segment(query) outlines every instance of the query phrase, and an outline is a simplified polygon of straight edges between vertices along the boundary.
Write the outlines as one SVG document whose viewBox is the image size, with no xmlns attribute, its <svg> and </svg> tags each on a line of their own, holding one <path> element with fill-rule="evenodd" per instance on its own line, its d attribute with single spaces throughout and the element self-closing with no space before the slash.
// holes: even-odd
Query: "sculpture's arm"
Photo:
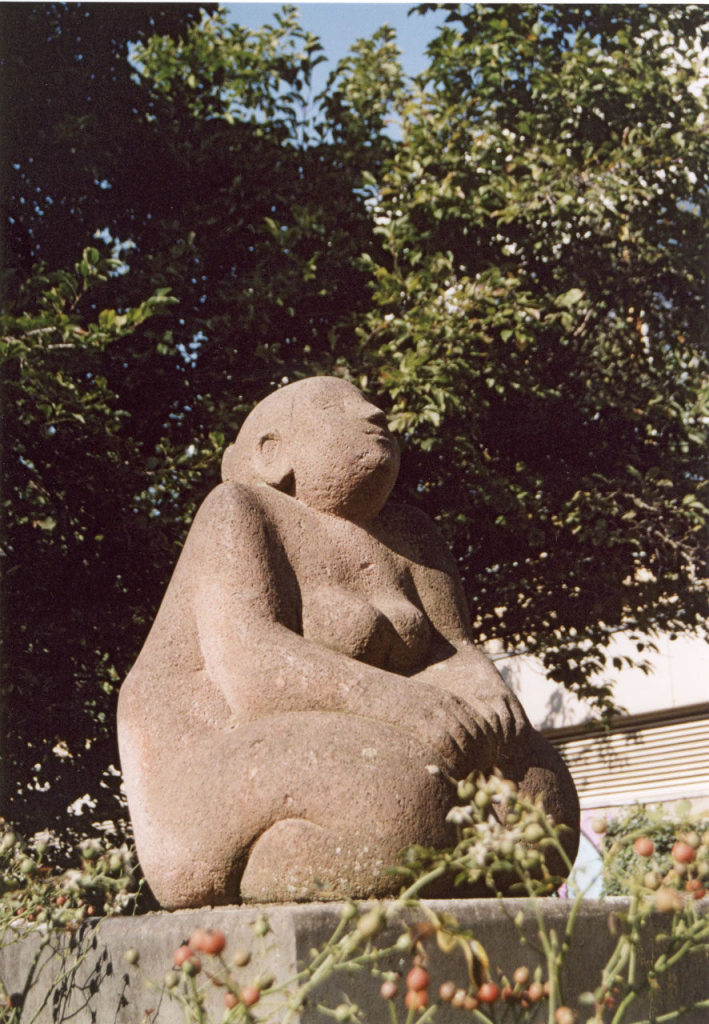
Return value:
<svg viewBox="0 0 709 1024">
<path fill-rule="evenodd" d="M 231 708 L 236 723 L 276 714 L 318 710 L 343 712 L 388 722 L 420 737 L 442 755 L 451 771 L 470 760 L 471 751 L 480 743 L 481 725 L 472 710 L 450 691 L 442 701 L 441 690 L 423 679 L 417 681 L 370 666 L 306 639 L 295 631 L 293 603 L 297 598 L 297 584 L 286 561 L 273 526 L 251 489 L 234 483 L 223 484 L 210 495 L 196 516 L 185 553 L 194 563 L 194 612 L 204 668 L 211 681 L 219 687 Z"/>
<path fill-rule="evenodd" d="M 421 603 L 435 631 L 431 663 L 413 678 L 433 684 L 455 693 L 476 709 L 478 716 L 486 718 L 494 744 L 498 747 L 531 728 L 522 706 L 487 656 L 474 645 L 470 625 L 470 615 L 456 564 L 437 527 L 428 517 L 414 510 L 407 510 L 405 528 L 409 537 L 415 537 L 418 551 L 412 559 L 412 573 Z"/>
</svg>

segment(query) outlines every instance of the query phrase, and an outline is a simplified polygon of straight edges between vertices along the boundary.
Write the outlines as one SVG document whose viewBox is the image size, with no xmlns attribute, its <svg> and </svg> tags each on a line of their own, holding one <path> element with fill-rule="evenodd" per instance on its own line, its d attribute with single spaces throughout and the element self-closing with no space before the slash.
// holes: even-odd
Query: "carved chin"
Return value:
<svg viewBox="0 0 709 1024">
<path fill-rule="evenodd" d="M 297 479 L 295 497 L 314 509 L 355 521 L 367 521 L 373 519 L 386 503 L 397 477 L 399 464 L 398 453 L 383 452 L 384 458 L 373 459 L 371 453 L 367 453 L 366 458 L 354 459 L 349 467 L 337 477 L 333 474 L 326 480 L 321 481 L 318 487 L 310 489 L 298 488 Z"/>
</svg>

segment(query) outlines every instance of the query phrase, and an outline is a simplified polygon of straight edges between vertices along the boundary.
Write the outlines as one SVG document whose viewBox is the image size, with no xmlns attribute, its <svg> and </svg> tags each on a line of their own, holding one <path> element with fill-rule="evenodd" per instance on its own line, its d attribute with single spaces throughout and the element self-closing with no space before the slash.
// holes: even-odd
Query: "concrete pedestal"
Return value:
<svg viewBox="0 0 709 1024">
<path fill-rule="evenodd" d="M 18 938 L 0 950 L 0 977 L 9 992 L 23 995 L 22 1021 L 82 1024 L 177 1024 L 186 1020 L 184 1008 L 166 993 L 162 983 L 177 947 L 186 941 L 195 928 L 222 929 L 228 938 L 224 958 L 229 965 L 237 949 L 251 953 L 249 965 L 232 970 L 241 985 L 250 985 L 259 974 L 269 972 L 278 984 L 293 976 L 331 936 L 341 917 L 342 905 L 325 903 L 195 910 L 89 922 L 77 932 L 48 942 L 38 933 Z M 523 964 L 532 969 L 542 961 L 534 903 L 510 898 L 502 902 L 483 900 L 423 901 L 436 915 L 450 914 L 481 943 L 488 955 L 493 979 Z M 578 1010 L 582 1022 L 592 1015 L 591 1007 L 578 1006 L 578 996 L 600 984 L 602 969 L 616 943 L 618 924 L 627 908 L 626 900 L 585 901 L 580 908 L 562 973 L 564 1003 Z M 379 992 L 381 980 L 366 971 L 339 971 L 327 978 L 312 994 L 297 1015 L 288 1018 L 286 995 L 264 996 L 254 1010 L 255 1019 L 278 1022 L 290 1019 L 303 1024 L 333 1020 L 318 1009 L 318 1004 L 332 1008 L 349 1000 L 361 1008 L 363 1020 L 376 1024 L 390 1018 Z M 635 1004 L 624 1021 L 635 1023 L 709 997 L 709 956 L 694 956 L 660 979 L 659 990 Z M 448 978 L 467 988 L 467 962 L 459 947 L 444 955 L 433 935 L 423 940 L 432 979 L 429 995 L 435 1000 L 440 983 Z M 545 927 L 562 941 L 572 907 L 571 901 L 549 899 L 538 903 Z M 210 1022 L 222 1021 L 224 989 L 211 984 L 204 969 L 195 980 L 205 993 Z M 419 908 L 401 915 L 376 940 L 379 947 L 391 944 L 410 926 L 427 918 Z M 658 914 L 644 941 L 640 959 L 646 965 L 665 948 L 659 934 L 668 921 Z M 412 965 L 412 952 L 395 952 L 382 968 L 406 973 Z M 444 1004 L 435 1014 L 435 1021 L 450 1024 L 470 1018 L 468 1013 Z M 709 1008 L 690 1011 L 679 1019 L 692 1024 L 709 1021 Z M 128 966 L 124 955 L 130 947 L 140 951 L 140 966 Z M 263 937 L 255 934 L 254 923 L 263 915 L 270 929 Z M 402 993 L 395 1000 L 400 1021 L 406 1018 Z M 709 901 L 703 902 L 704 913 L 709 913 Z M 211 958 L 201 957 L 206 969 Z"/>
</svg>

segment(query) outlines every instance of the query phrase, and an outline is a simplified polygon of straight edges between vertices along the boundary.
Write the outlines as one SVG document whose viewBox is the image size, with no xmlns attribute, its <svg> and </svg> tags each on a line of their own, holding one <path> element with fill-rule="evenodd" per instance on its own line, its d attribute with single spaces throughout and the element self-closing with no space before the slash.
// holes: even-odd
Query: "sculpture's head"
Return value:
<svg viewBox="0 0 709 1024">
<path fill-rule="evenodd" d="M 359 522 L 367 522 L 376 516 L 388 498 L 399 471 L 399 449 L 396 441 L 387 428 L 384 414 L 353 385 L 337 377 L 313 377 L 295 382 L 267 396 L 247 417 L 234 443 L 225 451 L 222 463 L 222 478 L 249 484 L 266 484 L 291 495 L 313 508 Z"/>
</svg>

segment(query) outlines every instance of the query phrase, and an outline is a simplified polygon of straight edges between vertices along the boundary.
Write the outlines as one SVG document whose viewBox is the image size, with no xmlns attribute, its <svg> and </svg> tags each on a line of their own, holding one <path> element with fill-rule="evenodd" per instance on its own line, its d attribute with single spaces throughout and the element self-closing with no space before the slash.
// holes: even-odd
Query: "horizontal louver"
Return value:
<svg viewBox="0 0 709 1024">
<path fill-rule="evenodd" d="M 709 707 L 688 709 L 684 715 L 675 712 L 672 720 L 647 716 L 616 721 L 609 732 L 595 731 L 591 733 L 568 730 L 547 734 L 549 739 L 561 752 L 573 776 L 583 808 L 615 806 L 638 802 L 655 802 L 709 796 Z"/>
</svg>

